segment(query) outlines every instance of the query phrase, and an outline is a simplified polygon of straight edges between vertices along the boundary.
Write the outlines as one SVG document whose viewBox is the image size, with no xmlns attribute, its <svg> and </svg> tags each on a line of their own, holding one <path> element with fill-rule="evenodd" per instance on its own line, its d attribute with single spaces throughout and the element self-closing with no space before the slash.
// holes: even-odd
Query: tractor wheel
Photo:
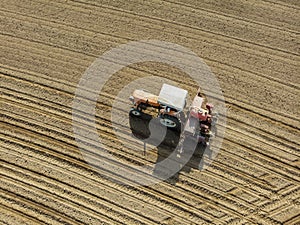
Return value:
<svg viewBox="0 0 300 225">
<path fill-rule="evenodd" d="M 132 116 L 139 117 L 141 116 L 141 111 L 140 111 L 136 109 L 131 109 L 129 114 Z"/>
<path fill-rule="evenodd" d="M 180 130 L 180 123 L 177 118 L 167 115 L 162 115 L 160 119 L 160 123 L 165 126 L 172 129 L 179 130 Z"/>
</svg>

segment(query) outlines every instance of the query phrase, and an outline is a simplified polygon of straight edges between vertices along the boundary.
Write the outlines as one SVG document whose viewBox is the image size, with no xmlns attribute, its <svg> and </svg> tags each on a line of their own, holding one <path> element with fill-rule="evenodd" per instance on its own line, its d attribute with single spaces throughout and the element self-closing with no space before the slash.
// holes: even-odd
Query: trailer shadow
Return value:
<svg viewBox="0 0 300 225">
<path fill-rule="evenodd" d="M 158 155 L 153 173 L 153 175 L 159 177 L 163 174 L 165 175 L 169 170 L 170 168 L 162 167 L 159 163 L 173 155 L 172 160 L 173 161 L 172 166 L 178 168 L 177 172 L 164 181 L 175 185 L 179 178 L 179 172 L 182 171 L 189 173 L 191 169 L 199 169 L 203 166 L 201 160 L 205 153 L 207 157 L 210 157 L 210 151 L 208 147 L 201 145 L 203 144 L 195 143 L 195 139 L 185 138 L 184 141 L 180 140 L 180 132 L 172 129 L 167 129 L 166 134 L 163 140 L 157 147 Z M 143 141 L 146 140 L 150 142 L 149 144 L 152 144 L 148 137 L 150 136 L 150 132 L 149 125 L 150 121 L 153 117 L 147 114 L 143 114 L 138 117 L 133 116 L 129 116 L 129 122 L 132 133 L 136 138 Z M 155 130 L 163 129 L 158 121 Z M 182 146 L 182 148 L 178 148 L 178 146 Z M 174 157 L 175 154 L 178 157 Z M 170 170 L 175 170 L 173 168 Z M 189 160 L 185 159 L 189 158 Z"/>
</svg>

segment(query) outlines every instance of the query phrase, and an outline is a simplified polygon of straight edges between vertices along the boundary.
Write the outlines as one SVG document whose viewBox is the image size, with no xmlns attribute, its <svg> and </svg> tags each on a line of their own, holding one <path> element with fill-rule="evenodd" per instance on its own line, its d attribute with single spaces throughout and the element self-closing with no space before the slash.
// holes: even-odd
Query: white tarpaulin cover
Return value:
<svg viewBox="0 0 300 225">
<path fill-rule="evenodd" d="M 186 90 L 173 86 L 167 84 L 163 84 L 158 98 L 158 102 L 162 105 L 168 106 L 168 107 L 176 109 L 177 111 L 181 111 L 183 110 L 185 106 L 186 100 L 188 93 Z"/>
</svg>

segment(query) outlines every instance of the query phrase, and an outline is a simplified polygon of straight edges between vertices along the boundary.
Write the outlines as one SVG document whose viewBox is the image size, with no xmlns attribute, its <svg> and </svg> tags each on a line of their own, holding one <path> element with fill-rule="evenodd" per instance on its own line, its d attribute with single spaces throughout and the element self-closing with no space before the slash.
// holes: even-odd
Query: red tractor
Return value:
<svg viewBox="0 0 300 225">
<path fill-rule="evenodd" d="M 143 90 L 135 90 L 130 98 L 133 105 L 129 115 L 133 116 L 140 117 L 143 111 L 149 108 L 153 108 L 157 110 L 158 116 L 162 125 L 181 132 L 185 135 L 191 136 L 197 139 L 197 141 L 205 145 L 209 145 L 209 139 L 212 135 L 211 128 L 215 123 L 217 117 L 213 116 L 212 112 L 213 108 L 213 104 L 206 104 L 204 108 L 202 107 L 204 100 L 204 98 L 200 96 L 200 91 L 195 97 L 189 109 L 187 118 L 183 112 L 185 108 L 188 92 L 183 89 L 166 84 L 164 83 L 158 96 Z M 185 122 L 183 132 L 181 129 L 181 125 Z"/>
</svg>

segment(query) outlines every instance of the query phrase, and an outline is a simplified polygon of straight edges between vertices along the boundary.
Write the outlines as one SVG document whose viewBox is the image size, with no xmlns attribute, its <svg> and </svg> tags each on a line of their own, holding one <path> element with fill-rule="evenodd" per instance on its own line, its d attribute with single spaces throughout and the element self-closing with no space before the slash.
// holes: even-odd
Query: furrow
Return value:
<svg viewBox="0 0 300 225">
<path fill-rule="evenodd" d="M 54 115 L 58 113 L 56 112 L 55 112 L 54 110 L 50 112 Z M 46 110 L 48 111 L 48 108 L 50 106 L 47 106 L 47 108 L 44 108 L 43 106 L 43 110 L 47 109 Z M 102 120 L 105 118 L 98 118 Z M 251 128 L 251 125 L 246 125 L 249 127 L 250 126 Z M 60 114 L 60 116 L 63 116 L 63 114 Z M 289 141 L 287 139 L 284 140 Z M 104 123 L 106 122 L 104 121 L 103 121 Z M 289 146 L 288 144 L 287 148 Z M 27 99 L 26 102 L 28 101 Z M 243 123 L 245 122 L 240 122 Z M 40 102 L 39 104 L 41 104 Z M 109 125 L 108 123 L 107 125 Z M 274 133 L 273 135 L 275 135 Z M 282 136 L 281 138 L 283 138 Z M 279 137 L 280 139 L 280 136 Z"/>
<path fill-rule="evenodd" d="M 137 163 L 139 161 L 139 158 L 136 158 L 136 159 L 133 158 L 133 159 L 131 158 L 131 160 L 136 160 Z M 124 157 L 128 157 L 128 160 L 130 160 L 131 154 L 128 155 Z M 66 131 L 63 131 L 63 132 L 60 131 L 57 131 L 61 133 L 66 133 Z M 145 162 L 141 162 L 143 165 Z M 293 174 L 290 171 L 289 174 Z M 51 126 L 51 123 L 48 124 Z M 72 135 L 71 133 L 70 135 Z M 260 153 L 260 155 L 262 154 Z M 287 163 L 286 165 L 288 165 Z M 53 126 L 53 125 L 52 125 Z M 256 150 L 257 151 L 257 150 Z M 132 161 L 131 161 L 132 162 Z"/>
<path fill-rule="evenodd" d="M 263 129 L 262 123 L 266 121 L 264 121 L 260 120 L 261 125 L 253 124 L 252 121 L 256 119 L 258 119 L 254 116 L 253 115 L 253 119 L 248 121 L 243 120 L 237 113 L 233 116 L 233 113 L 236 112 L 236 109 L 233 111 L 231 107 L 232 112 L 229 112 L 229 115 L 227 115 L 227 122 L 233 127 L 239 128 L 249 132 L 253 132 L 253 135 L 258 136 L 257 134 L 261 135 L 259 136 L 260 140 L 266 143 L 271 141 L 277 143 L 280 148 L 285 147 L 286 147 L 285 150 L 294 154 L 297 154 L 297 150 L 300 143 L 299 143 L 297 139 L 298 131 L 293 132 L 289 132 L 281 127 L 279 127 L 283 130 L 279 132 L 274 132 L 271 128 L 269 132 L 269 130 L 267 129 Z M 266 125 L 272 125 L 272 123 L 266 123 Z M 244 111 L 244 115 L 248 113 Z M 252 115 L 251 111 L 249 114 Z"/>
<path fill-rule="evenodd" d="M 2 223 L 10 225 L 22 224 L 27 225 L 34 223 L 37 224 L 48 224 L 44 222 L 44 221 L 36 219 L 35 217 L 28 215 L 22 211 L 15 208 L 10 207 L 5 204 L 2 204 L 0 201 L 1 214 L 5 215 L 0 219 L 0 220 Z"/>
<path fill-rule="evenodd" d="M 149 214 L 155 219 L 155 216 L 159 217 L 156 222 L 160 219 L 173 216 L 173 213 L 168 212 L 166 208 L 158 208 L 161 206 L 156 204 L 150 199 L 142 199 L 139 193 L 134 193 L 134 190 L 127 190 L 125 186 L 123 188 L 118 185 L 118 183 L 111 183 L 111 180 L 104 180 L 108 178 L 100 178 L 100 175 L 95 172 L 86 172 L 88 177 L 94 176 L 94 179 L 83 179 L 75 175 L 74 177 L 81 180 L 69 182 L 60 180 L 60 176 L 54 177 L 42 172 L 48 170 L 52 173 L 60 174 L 53 167 L 48 167 L 39 173 L 28 168 L 24 168 L 19 165 L 10 165 L 6 168 L 15 172 L 18 176 L 32 178 L 32 182 L 42 188 L 46 187 L 55 193 L 66 195 L 73 200 L 76 200 L 77 204 L 81 199 L 87 207 L 92 207 L 93 210 L 97 210 L 102 213 L 106 209 L 106 215 L 112 214 L 112 210 L 114 210 L 122 208 L 122 201 L 127 202 L 131 204 L 132 210 L 136 210 L 136 217 L 143 213 L 151 210 L 155 212 Z M 64 173 L 69 177 L 73 174 L 64 170 Z M 123 211 L 123 208 L 121 213 L 131 214 L 128 210 Z M 101 202 L 104 201 L 106 206 L 100 205 L 99 202 Z M 33 163 L 35 162 L 40 163 L 40 161 L 31 159 Z M 146 202 L 154 205 L 148 206 L 145 205 Z M 123 215 L 118 219 L 120 223 L 120 218 L 125 216 Z M 109 182 L 113 185 L 108 185 Z M 144 217 L 148 216 L 145 213 Z M 145 218 L 141 221 L 146 221 Z M 56 168 L 55 164 L 52 165 Z M 84 180 L 83 186 L 81 185 Z M 115 206 L 111 205 L 115 203 Z M 180 222 L 180 218 L 178 218 Z"/>
<path fill-rule="evenodd" d="M 170 24 L 174 26 L 189 28 L 192 30 L 200 31 L 206 33 L 210 33 L 208 34 L 214 35 L 225 38 L 225 39 L 232 40 L 258 46 L 261 48 L 263 48 L 271 50 L 288 54 L 296 56 L 300 55 L 296 52 L 294 52 L 288 51 L 282 48 L 271 47 L 271 45 L 264 44 L 260 44 L 256 42 L 253 40 L 248 40 L 244 38 L 240 38 L 237 36 L 231 36 L 223 32 L 222 34 L 220 31 L 212 31 L 207 29 L 201 28 L 195 25 L 184 24 L 183 22 L 178 22 L 174 20 L 166 19 L 164 19 L 155 15 L 150 15 L 149 13 L 143 14 L 139 12 L 130 11 L 125 9 L 118 8 L 113 6 L 103 5 L 98 4 L 94 2 L 89 1 L 73 0 L 72 1 L 74 2 L 96 7 L 99 8 L 103 8 L 118 12 L 136 16 L 149 19 L 155 21 L 159 21 Z"/>
<path fill-rule="evenodd" d="M 89 222 L 93 223 L 98 221 L 99 222 L 107 224 L 111 223 L 122 222 L 119 220 L 111 220 L 107 219 L 108 212 L 104 214 L 100 212 L 102 208 L 106 208 L 103 206 L 98 208 L 97 212 L 87 213 L 86 206 L 82 205 L 80 206 L 78 203 L 72 204 L 73 200 L 71 197 L 66 203 L 66 198 L 57 197 L 55 193 L 49 193 L 39 186 L 37 187 L 31 183 L 24 182 L 23 180 L 18 180 L 19 178 L 15 176 L 10 176 L 12 171 L 8 171 L 11 172 L 7 175 L 3 173 L 3 179 L 2 188 L 17 195 L 22 196 L 27 198 L 31 201 L 35 202 L 39 205 L 44 205 L 51 210 L 56 211 L 59 215 L 64 214 L 69 218 L 72 218 L 80 221 L 80 223 L 84 221 L 80 220 L 80 213 L 84 213 L 83 217 L 88 216 L 89 220 L 83 222 L 86 224 Z M 98 214 L 103 215 L 100 218 Z"/>
<path fill-rule="evenodd" d="M 70 224 L 80 224 L 77 220 L 73 220 L 58 212 L 49 208 L 44 204 L 39 204 L 32 200 L 24 196 L 15 193 L 11 191 L 5 190 L 1 185 L 0 190 L 1 190 L 0 194 L 1 198 L 0 199 L 3 205 L 3 202 L 7 202 L 12 205 L 18 210 L 22 210 L 27 212 L 28 214 L 32 215 L 47 224 L 57 224 L 61 223 Z"/>
<path fill-rule="evenodd" d="M 159 206 L 163 205 L 162 209 L 166 209 L 166 210 L 171 208 L 171 212 L 176 214 L 180 216 L 184 216 L 185 212 L 189 214 L 189 220 L 196 222 L 197 221 L 204 219 L 204 217 L 202 216 L 204 212 L 201 212 L 193 207 L 189 206 L 188 203 L 174 196 L 171 197 L 167 196 L 171 193 L 168 194 L 164 193 L 159 193 L 158 190 L 150 190 L 150 194 L 148 189 L 146 190 L 139 190 L 138 188 L 138 192 L 145 191 L 147 192 L 142 194 L 142 200 L 143 199 L 149 203 L 155 201 L 157 203 L 153 204 Z M 183 198 L 190 198 L 192 197 L 188 197 L 187 192 L 185 195 L 184 192 L 180 191 L 180 192 L 176 194 L 181 194 L 175 196 L 180 196 Z M 86 178 L 75 182 L 79 184 L 83 182 L 87 183 Z M 64 170 L 64 173 L 68 173 L 70 177 L 72 173 L 73 174 L 69 169 L 68 172 Z M 130 194 L 131 192 L 135 192 L 134 190 L 130 191 L 129 192 L 130 189 L 126 191 L 126 195 Z M 81 179 L 81 176 L 77 174 L 75 179 Z M 115 179 L 113 175 L 110 173 L 108 177 Z M 54 169 L 50 169 L 50 170 L 54 175 Z M 148 202 L 146 195 L 147 196 L 151 197 Z M 33 160 L 30 164 L 30 165 L 34 165 Z M 45 169 L 41 170 L 44 171 L 48 169 L 44 166 Z M 136 193 L 135 195 L 132 196 L 138 197 Z M 85 184 L 89 186 L 93 184 Z M 119 187 L 115 189 L 123 189 Z M 118 186 L 119 185 L 114 184 L 114 186 Z M 103 174 L 102 170 L 100 174 Z M 98 182 L 97 185 L 101 185 Z M 151 198 L 155 198 L 153 199 L 151 201 Z M 107 181 L 104 183 L 107 184 Z M 67 177 L 69 176 L 65 176 L 63 177 Z M 119 178 L 116 179 L 119 180 Z M 50 164 L 49 160 L 48 161 Z"/>
<path fill-rule="evenodd" d="M 291 87 L 298 87 L 296 86 L 295 85 L 295 84 L 290 82 L 287 84 L 285 80 L 285 82 L 282 82 L 282 72 L 279 79 L 275 79 L 272 77 L 267 77 L 265 78 L 270 79 L 284 85 L 288 85 Z M 234 67 L 232 64 L 226 64 L 223 60 L 219 61 L 216 61 L 210 58 L 204 57 L 204 59 L 212 62 L 216 62 L 214 64 L 216 65 L 213 65 L 219 67 L 219 64 L 229 67 L 230 65 L 230 67 Z M 252 74 L 256 76 L 265 77 L 265 75 L 264 74 L 255 72 L 251 72 Z M 42 44 L 47 46 L 49 45 L 45 43 L 44 43 Z M 235 67 L 236 68 L 236 69 L 240 69 L 242 68 Z M 98 55 L 92 55 L 95 57 Z M 294 66 L 296 67 L 296 63 Z M 254 54 L 254 52 L 251 53 Z M 247 70 L 245 70 L 246 72 L 247 72 Z M 139 68 L 134 68 L 137 69 Z M 222 69 L 224 69 L 223 67 Z M 248 69 L 248 73 L 249 71 Z M 11 41 L 11 38 L 10 39 Z"/>
<path fill-rule="evenodd" d="M 263 2 L 267 2 L 272 4 L 275 5 L 281 6 L 285 8 L 290 8 L 300 10 L 300 7 L 294 4 L 294 5 L 283 2 L 285 1 L 282 1 L 278 0 L 280 1 L 267 0 L 263 0 Z M 296 1 L 294 1 L 298 3 L 300 2 Z"/>
<path fill-rule="evenodd" d="M 233 106 L 238 108 L 241 109 L 247 110 L 247 111 L 255 113 L 258 116 L 262 116 L 260 117 L 271 119 L 269 120 L 274 121 L 274 119 L 276 123 L 281 123 L 290 128 L 293 128 L 294 130 L 298 130 L 297 125 L 295 122 L 295 118 L 291 117 L 290 116 L 289 120 L 293 120 L 293 123 L 289 123 L 287 119 L 288 119 L 288 115 L 283 116 L 283 113 L 282 115 L 280 119 L 281 120 L 275 119 L 275 118 L 279 116 L 277 111 L 276 115 L 275 117 L 275 112 L 269 111 L 268 112 L 264 109 L 263 108 L 259 108 L 256 106 L 251 106 L 245 102 L 240 100 L 230 99 L 229 97 L 225 96 L 228 100 L 226 101 L 229 103 Z M 45 85 L 40 82 L 36 83 L 39 85 L 45 86 Z M 58 89 L 56 89 L 60 92 L 65 93 L 65 91 Z M 45 87 L 48 87 L 50 90 L 54 87 L 48 86 Z M 16 77 L 17 79 L 21 79 L 20 77 Z M 69 91 L 68 94 L 71 94 Z M 293 124 L 294 124 L 296 125 L 290 125 Z M 25 81 L 27 81 L 26 78 Z M 23 77 L 22 80 L 24 79 Z"/>
<path fill-rule="evenodd" d="M 245 141 L 245 139 L 240 139 L 236 138 L 237 133 L 231 130 L 231 131 L 228 136 L 224 138 L 226 146 L 231 148 L 230 149 L 235 146 L 234 151 L 236 151 L 231 153 L 231 152 L 227 150 L 225 151 L 227 152 L 231 155 L 237 155 L 237 157 L 239 157 L 243 156 L 243 158 L 252 159 L 255 164 L 262 165 L 263 165 L 263 168 L 270 168 L 269 172 L 276 170 L 274 171 L 276 171 L 287 179 L 291 179 L 291 181 L 295 182 L 295 181 L 299 182 L 299 178 L 298 169 L 281 160 L 278 160 L 278 158 L 274 156 L 271 156 L 260 150 L 254 145 L 250 142 Z M 274 168 L 275 164 L 276 165 L 278 166 Z M 261 176 L 258 173 L 257 176 Z M 246 149 L 244 150 L 241 149 Z"/>
<path fill-rule="evenodd" d="M 126 156 L 130 158 L 130 155 Z M 67 121 L 70 122 L 70 121 L 71 120 Z M 51 124 L 50 122 L 49 126 Z M 15 111 L 14 109 L 13 111 Z M 72 135 L 71 133 L 70 135 Z M 41 123 L 41 125 L 42 125 L 42 124 Z M 65 134 L 65 131 L 64 132 Z M 61 133 L 61 132 L 60 131 L 60 133 Z M 260 154 L 261 156 L 261 153 Z"/>
<path fill-rule="evenodd" d="M 235 120 L 231 117 L 227 124 L 227 128 L 229 128 L 235 132 L 235 133 L 239 133 L 238 132 L 244 136 L 255 140 L 258 144 L 262 144 L 268 148 L 269 150 L 273 148 L 273 153 L 275 150 L 275 154 L 276 156 L 276 152 L 280 151 L 280 153 L 284 154 L 291 159 L 289 159 L 285 158 L 284 155 L 279 155 L 278 154 L 279 158 L 283 157 L 283 161 L 287 161 L 288 160 L 288 164 L 289 163 L 296 160 L 300 153 L 298 148 L 299 144 L 291 140 L 288 140 L 288 138 L 283 138 L 282 137 L 281 142 L 277 139 L 281 137 L 279 135 L 273 134 L 269 132 L 264 132 L 256 127 L 243 122 L 238 120 Z M 270 154 L 273 155 L 274 153 Z"/>
<path fill-rule="evenodd" d="M 243 21 L 247 23 L 263 26 L 274 29 L 288 32 L 297 34 L 299 33 L 298 31 L 284 28 L 270 24 L 264 23 L 265 22 L 256 21 L 252 19 L 249 19 L 245 17 L 240 17 L 240 16 L 227 13 L 223 13 L 223 12 L 210 9 L 193 5 L 183 2 L 167 1 L 167 2 L 187 8 L 191 11 L 196 10 L 206 12 L 212 15 L 216 15 L 221 16 L 225 18 L 232 18 L 236 20 Z"/>
<path fill-rule="evenodd" d="M 25 131 L 21 132 L 24 133 L 24 132 Z M 29 135 L 28 133 L 27 137 Z"/>
<path fill-rule="evenodd" d="M 123 37 L 120 39 L 124 39 L 124 36 L 120 35 L 115 36 L 118 38 Z M 109 32 L 108 33 L 104 33 L 104 35 L 110 35 L 113 33 Z M 240 51 L 243 46 L 239 45 L 238 50 Z M 72 28 L 72 25 L 70 24 L 68 24 L 68 28 L 69 30 L 71 26 Z M 91 30 L 88 31 L 91 32 L 95 33 L 97 31 Z M 126 39 L 128 40 L 126 41 L 131 40 L 133 39 L 129 37 L 129 38 Z M 284 60 L 285 60 L 288 58 L 286 57 L 281 58 Z M 273 55 L 275 54 L 276 56 L 276 51 L 273 51 L 275 52 L 271 54 Z M 232 42 L 231 47 L 234 46 Z M 75 25 L 75 27 L 73 26 L 76 29 L 78 29 Z M 54 22 L 54 24 L 57 24 L 57 22 Z M 224 41 L 222 41 L 222 42 L 224 46 Z M 152 29 L 154 28 L 152 24 Z M 253 51 L 252 54 L 255 54 Z M 185 28 L 187 27 L 183 28 L 183 29 L 187 29 Z M 177 35 L 181 35 L 179 34 L 177 33 Z M 82 9 L 82 8 L 83 7 L 79 8 Z M 62 23 L 65 24 L 65 23 L 66 22 Z M 38 18 L 41 19 L 43 18 Z M 98 30 L 97 33 L 99 32 Z M 187 32 L 190 33 L 192 32 Z M 226 40 L 225 43 L 227 42 Z M 249 47 L 248 50 L 250 49 Z M 86 31 L 85 33 L 87 33 Z M 252 47 L 253 49 L 253 46 Z"/>
</svg>

